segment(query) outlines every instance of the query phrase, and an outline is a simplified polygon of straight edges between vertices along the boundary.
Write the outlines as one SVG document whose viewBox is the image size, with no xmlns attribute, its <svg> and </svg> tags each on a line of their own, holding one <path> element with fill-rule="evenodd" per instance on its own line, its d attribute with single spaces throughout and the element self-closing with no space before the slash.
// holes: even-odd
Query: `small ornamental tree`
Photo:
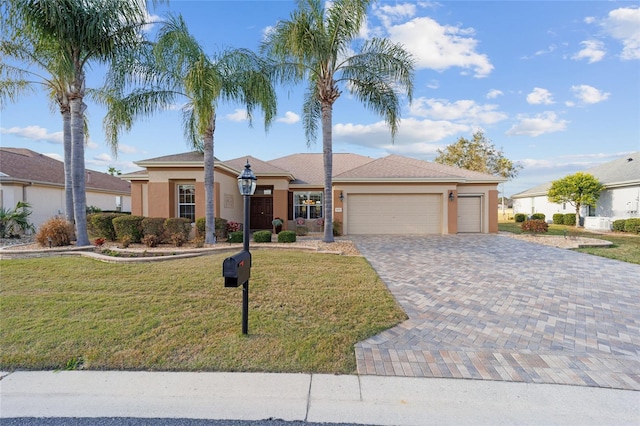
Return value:
<svg viewBox="0 0 640 426">
<path fill-rule="evenodd" d="M 586 173 L 579 172 L 575 174 L 567 176 L 561 179 L 553 181 L 550 189 L 547 194 L 549 201 L 555 203 L 568 203 L 576 208 L 576 217 L 575 226 L 580 227 L 580 208 L 584 205 L 596 206 L 595 205 L 604 187 L 593 175 Z"/>
</svg>

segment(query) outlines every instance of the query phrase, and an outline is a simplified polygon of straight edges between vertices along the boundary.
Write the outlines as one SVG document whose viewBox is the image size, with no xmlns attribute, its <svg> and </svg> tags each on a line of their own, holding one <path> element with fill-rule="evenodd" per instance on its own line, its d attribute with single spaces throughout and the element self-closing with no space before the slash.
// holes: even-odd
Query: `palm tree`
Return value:
<svg viewBox="0 0 640 426">
<path fill-rule="evenodd" d="M 35 40 L 42 43 L 37 47 L 33 40 L 22 38 L 19 42 L 4 40 L 0 41 L 0 53 L 4 59 L 0 63 L 0 109 L 6 101 L 15 101 L 18 95 L 28 91 L 35 91 L 38 86 L 43 87 L 54 105 L 58 108 L 62 117 L 63 127 L 64 165 L 65 179 L 65 217 L 68 222 L 74 223 L 71 169 L 71 129 L 70 122 L 71 118 L 68 91 L 67 93 L 68 84 L 65 79 L 59 57 L 52 48 L 41 40 Z M 13 59 L 27 66 L 25 68 L 6 62 L 7 58 Z"/>
<path fill-rule="evenodd" d="M 333 0 L 327 10 L 322 6 L 323 0 L 297 0 L 298 8 L 291 15 L 290 19 L 278 22 L 267 35 L 262 45 L 262 52 L 277 62 L 276 75 L 282 81 L 298 82 L 308 78 L 303 109 L 303 121 L 308 145 L 316 140 L 319 120 L 322 128 L 324 171 L 324 242 L 334 242 L 332 227 L 332 106 L 341 94 L 339 86 L 344 85 L 351 94 L 373 111 L 383 116 L 395 137 L 400 118 L 400 94 L 405 93 L 411 101 L 413 86 L 413 58 L 402 46 L 385 39 L 374 38 L 366 41 L 359 46 L 353 46 L 366 17 L 366 11 L 372 0 Z"/>
<path fill-rule="evenodd" d="M 206 55 L 196 39 L 190 34 L 181 16 L 170 16 L 159 32 L 155 45 L 139 51 L 138 61 L 129 59 L 114 66 L 109 77 L 110 97 L 106 100 L 110 110 L 105 118 L 105 133 L 115 150 L 120 128 L 130 129 L 135 117 L 166 109 L 181 99 L 187 101 L 182 109 L 185 138 L 193 148 L 200 150 L 204 153 L 205 213 L 205 243 L 215 244 L 214 191 L 214 135 L 216 124 L 216 111 L 219 103 L 224 101 L 241 103 L 245 105 L 250 124 L 255 106 L 260 107 L 264 114 L 265 130 L 276 115 L 276 96 L 264 62 L 251 51 L 244 49 L 228 49 L 210 57 Z M 143 84 L 125 96 L 121 96 L 125 84 Z"/>
<path fill-rule="evenodd" d="M 66 84 L 69 104 L 71 135 L 71 156 L 74 208 L 77 245 L 89 245 L 86 218 L 85 168 L 84 154 L 85 132 L 84 113 L 87 107 L 84 102 L 85 90 L 85 69 L 88 63 L 93 61 L 106 62 L 114 58 L 117 54 L 138 44 L 140 40 L 140 30 L 147 14 L 146 3 L 138 0 L 117 1 L 105 0 L 13 0 L 10 15 L 6 20 L 13 34 L 25 33 L 35 40 L 47 41 L 57 55 Z"/>
</svg>

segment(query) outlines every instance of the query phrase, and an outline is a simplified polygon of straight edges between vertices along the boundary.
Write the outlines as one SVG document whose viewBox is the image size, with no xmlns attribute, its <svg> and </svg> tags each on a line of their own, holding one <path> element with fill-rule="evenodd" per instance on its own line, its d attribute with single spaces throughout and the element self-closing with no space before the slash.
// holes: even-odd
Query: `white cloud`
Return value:
<svg viewBox="0 0 640 426">
<path fill-rule="evenodd" d="M 118 144 L 118 152 L 124 153 L 127 154 L 135 154 L 139 152 L 138 149 L 132 146 L 127 145 L 123 144 Z"/>
<path fill-rule="evenodd" d="M 503 95 L 503 92 L 499 90 L 495 89 L 491 89 L 487 94 L 486 97 L 489 99 L 494 99 L 498 97 Z"/>
<path fill-rule="evenodd" d="M 587 85 L 579 85 L 577 86 L 572 86 L 571 89 L 574 93 L 574 96 L 579 99 L 582 103 L 589 104 L 594 104 L 607 100 L 611 93 L 603 92 L 591 86 Z"/>
<path fill-rule="evenodd" d="M 15 135 L 27 139 L 38 141 L 42 141 L 57 144 L 63 144 L 63 132 L 61 131 L 52 133 L 48 133 L 47 129 L 36 125 L 24 127 L 0 128 L 0 133 Z"/>
<path fill-rule="evenodd" d="M 248 116 L 246 110 L 242 109 L 234 109 L 236 110 L 232 113 L 228 114 L 224 117 L 232 121 L 239 122 L 248 120 Z"/>
<path fill-rule="evenodd" d="M 472 128 L 467 125 L 443 121 L 420 120 L 413 118 L 401 119 L 394 145 L 401 146 L 416 144 L 432 143 L 462 132 L 467 132 Z M 336 124 L 333 129 L 334 143 L 354 144 L 359 146 L 383 148 L 387 149 L 391 144 L 391 138 L 389 128 L 383 120 L 375 123 L 366 125 L 348 123 L 344 124 Z"/>
<path fill-rule="evenodd" d="M 494 68 L 486 55 L 476 52 L 478 41 L 471 37 L 476 33 L 472 28 L 462 28 L 458 26 L 443 26 L 431 18 L 421 16 L 403 24 L 388 27 L 389 38 L 394 41 L 400 43 L 416 57 L 416 68 L 427 68 L 442 71 L 452 67 L 459 67 L 467 69 L 473 69 L 475 77 L 480 78 L 488 76 Z"/>
<path fill-rule="evenodd" d="M 109 162 L 113 161 L 113 158 L 109 155 L 105 153 L 101 153 L 103 154 L 99 154 L 93 157 L 93 159 L 99 162 Z"/>
<path fill-rule="evenodd" d="M 425 86 L 430 89 L 438 89 L 440 86 L 440 82 L 437 80 L 433 79 Z"/>
<path fill-rule="evenodd" d="M 64 162 L 64 156 L 61 155 L 56 153 L 43 153 L 43 155 L 48 157 L 59 161 Z"/>
<path fill-rule="evenodd" d="M 606 53 L 603 42 L 596 40 L 587 40 L 580 43 L 584 48 L 578 52 L 571 57 L 575 60 L 588 59 L 588 63 L 593 63 L 602 60 Z"/>
<path fill-rule="evenodd" d="M 596 22 L 596 18 L 594 17 L 586 17 L 585 19 L 584 17 L 584 22 L 588 24 L 592 24 L 592 23 Z"/>
<path fill-rule="evenodd" d="M 552 94 L 546 89 L 536 87 L 532 92 L 528 94 L 526 99 L 529 104 L 533 104 L 535 105 L 540 104 L 549 105 L 554 103 Z"/>
<path fill-rule="evenodd" d="M 443 99 L 437 99 L 419 98 L 414 100 L 410 108 L 410 113 L 417 116 L 430 118 L 438 120 L 443 120 L 456 121 L 464 123 L 483 124 L 492 124 L 503 120 L 507 118 L 507 114 L 497 111 L 497 105 L 490 104 L 484 105 L 478 105 L 472 100 L 460 100 L 453 102 Z"/>
<path fill-rule="evenodd" d="M 628 7 L 626 8 L 620 8 L 610 11 L 607 18 L 601 24 L 607 34 L 623 43 L 623 49 L 620 56 L 623 60 L 629 60 L 640 59 L 640 8 L 636 7 Z"/>
<path fill-rule="evenodd" d="M 416 5 L 411 3 L 396 4 L 394 5 L 384 3 L 380 6 L 374 6 L 373 12 L 381 21 L 386 28 L 394 22 L 415 16 L 416 10 Z"/>
<path fill-rule="evenodd" d="M 568 121 L 559 119 L 555 113 L 548 111 L 531 117 L 524 115 L 517 116 L 518 122 L 509 129 L 506 133 L 508 135 L 519 135 L 536 137 L 543 134 L 556 132 L 565 130 L 568 123 Z"/>
<path fill-rule="evenodd" d="M 284 117 L 277 118 L 276 122 L 281 122 L 287 124 L 293 124 L 299 121 L 301 117 L 297 114 L 293 112 L 289 111 L 287 111 L 284 116 Z"/>
</svg>

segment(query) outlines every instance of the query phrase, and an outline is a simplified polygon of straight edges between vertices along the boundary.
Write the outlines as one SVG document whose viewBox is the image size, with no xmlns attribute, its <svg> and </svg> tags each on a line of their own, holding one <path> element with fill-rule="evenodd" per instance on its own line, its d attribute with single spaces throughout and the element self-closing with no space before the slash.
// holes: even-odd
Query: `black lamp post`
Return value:
<svg viewBox="0 0 640 426">
<path fill-rule="evenodd" d="M 245 168 L 238 177 L 238 186 L 240 193 L 243 197 L 244 201 L 244 213 L 243 236 L 243 250 L 249 254 L 250 222 L 249 214 L 250 210 L 250 198 L 255 192 L 257 179 L 250 167 L 248 159 Z M 247 278 L 247 281 L 243 283 L 243 288 L 242 292 L 243 296 L 242 305 L 242 333 L 246 335 L 248 332 L 248 310 L 249 282 Z"/>
</svg>

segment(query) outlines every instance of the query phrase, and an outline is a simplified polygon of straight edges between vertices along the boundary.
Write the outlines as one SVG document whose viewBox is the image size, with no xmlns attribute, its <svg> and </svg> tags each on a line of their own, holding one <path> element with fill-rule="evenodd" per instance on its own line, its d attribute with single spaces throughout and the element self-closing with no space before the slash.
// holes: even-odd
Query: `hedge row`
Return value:
<svg viewBox="0 0 640 426">
<path fill-rule="evenodd" d="M 630 218 L 628 219 L 623 219 L 617 220 L 613 222 L 613 230 L 619 232 L 626 232 L 640 234 L 640 218 Z"/>
</svg>

